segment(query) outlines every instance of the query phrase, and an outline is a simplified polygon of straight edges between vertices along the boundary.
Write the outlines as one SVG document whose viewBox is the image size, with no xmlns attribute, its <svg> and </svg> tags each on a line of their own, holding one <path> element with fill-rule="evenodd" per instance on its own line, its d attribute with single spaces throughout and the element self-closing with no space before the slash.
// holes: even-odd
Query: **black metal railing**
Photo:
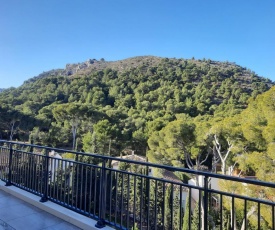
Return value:
<svg viewBox="0 0 275 230">
<path fill-rule="evenodd" d="M 266 182 L 199 171 L 154 164 L 144 161 L 136 161 L 128 159 L 84 153 L 54 148 L 0 140 L 0 178 L 9 186 L 13 185 L 42 197 L 41 202 L 51 201 L 82 214 L 98 221 L 96 227 L 101 228 L 108 225 L 118 229 L 189 229 L 193 230 L 202 229 L 275 229 L 275 184 Z"/>
</svg>

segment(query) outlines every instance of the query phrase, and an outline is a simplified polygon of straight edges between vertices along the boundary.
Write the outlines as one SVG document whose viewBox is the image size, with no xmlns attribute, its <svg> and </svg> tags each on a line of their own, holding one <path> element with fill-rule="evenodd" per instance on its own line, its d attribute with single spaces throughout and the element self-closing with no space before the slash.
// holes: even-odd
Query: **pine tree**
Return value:
<svg viewBox="0 0 275 230">
<path fill-rule="evenodd" d="M 173 221 L 172 226 L 173 224 L 173 229 L 181 229 L 180 223 L 182 222 L 180 221 L 183 216 L 182 211 L 181 213 L 182 206 L 180 202 L 180 194 L 181 190 L 180 190 L 179 186 L 173 185 L 173 189 L 174 188 L 171 195 L 172 202 L 172 206 L 171 208 L 173 211 Z"/>
<path fill-rule="evenodd" d="M 171 222 L 171 196 L 172 188 L 171 184 L 168 184 L 166 188 L 165 196 L 164 200 L 165 204 L 165 209 L 164 224 L 164 228 L 168 230 L 168 229 L 172 229 Z"/>
<path fill-rule="evenodd" d="M 200 216 L 199 211 L 199 203 L 196 203 L 195 209 L 194 209 L 192 217 L 192 223 L 191 227 L 192 225 L 191 229 L 194 230 L 198 230 L 200 229 L 199 222 L 200 224 L 199 220 Z"/>
<path fill-rule="evenodd" d="M 189 216 L 192 214 L 189 212 L 190 206 L 189 200 L 190 194 L 191 193 L 189 193 L 186 199 L 186 202 L 184 216 L 183 225 L 182 229 L 184 230 L 188 230 L 190 229 L 189 226 L 190 228 L 189 223 Z"/>
<path fill-rule="evenodd" d="M 229 230 L 230 230 L 230 216 L 229 211 L 225 210 L 223 210 L 222 223 L 221 222 L 222 226 L 222 229 Z"/>
</svg>

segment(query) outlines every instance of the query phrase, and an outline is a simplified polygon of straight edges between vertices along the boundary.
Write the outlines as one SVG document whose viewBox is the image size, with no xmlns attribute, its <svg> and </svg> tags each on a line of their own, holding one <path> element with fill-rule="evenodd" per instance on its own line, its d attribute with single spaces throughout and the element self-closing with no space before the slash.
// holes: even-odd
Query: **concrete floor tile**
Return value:
<svg viewBox="0 0 275 230">
<path fill-rule="evenodd" d="M 62 220 L 52 215 L 45 212 L 39 212 L 41 213 L 36 213 L 22 217 L 8 221 L 6 222 L 14 228 L 20 230 L 39 230 L 47 228 L 51 226 L 54 226 L 58 224 L 62 223 Z"/>
<path fill-rule="evenodd" d="M 0 230 L 16 230 L 13 228 L 5 222 L 1 220 L 0 221 Z"/>
<path fill-rule="evenodd" d="M 42 230 L 79 230 L 81 229 L 73 225 L 66 222 L 62 222 L 62 223 L 52 226 L 49 227 Z"/>
<path fill-rule="evenodd" d="M 10 195 L 5 192 L 1 190 L 0 191 L 0 198 L 8 196 L 8 195 Z"/>
<path fill-rule="evenodd" d="M 10 205 L 3 207 L 1 207 L 0 212 L 0 217 L 3 221 L 7 221 L 23 217 L 39 212 L 41 212 L 41 210 L 35 207 L 31 206 L 27 204 L 17 204 L 15 205 Z"/>
<path fill-rule="evenodd" d="M 7 195 L 5 196 L 0 197 L 0 207 L 3 207 L 8 206 L 8 207 L 12 205 L 22 204 L 25 202 L 17 198 L 10 195 Z"/>
</svg>

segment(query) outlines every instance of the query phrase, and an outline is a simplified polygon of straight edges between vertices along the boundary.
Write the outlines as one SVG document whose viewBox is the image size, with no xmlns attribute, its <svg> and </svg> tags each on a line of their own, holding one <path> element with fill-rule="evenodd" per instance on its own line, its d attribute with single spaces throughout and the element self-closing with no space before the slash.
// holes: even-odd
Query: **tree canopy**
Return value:
<svg viewBox="0 0 275 230">
<path fill-rule="evenodd" d="M 14 130 L 12 138 L 27 141 L 30 136 L 34 138 L 36 143 L 58 147 L 66 147 L 81 150 L 87 149 L 87 139 L 91 134 L 95 140 L 106 142 L 100 151 L 107 151 L 117 155 L 124 149 L 131 148 L 139 154 L 145 155 L 148 148 L 152 152 L 155 148 L 163 149 L 167 147 L 165 151 L 171 153 L 166 160 L 172 164 L 178 161 L 185 164 L 197 164 L 194 156 L 205 157 L 214 146 L 213 142 L 216 136 L 216 151 L 218 142 L 220 146 L 220 152 L 224 153 L 234 142 L 234 148 L 240 148 L 240 140 L 249 145 L 249 150 L 262 151 L 272 148 L 273 133 L 269 131 L 275 125 L 269 112 L 265 114 L 249 112 L 256 102 L 252 103 L 242 117 L 250 117 L 249 122 L 235 123 L 236 131 L 229 127 L 227 118 L 240 114 L 248 105 L 248 100 L 254 100 L 256 96 L 268 90 L 274 84 L 269 80 L 258 76 L 249 70 L 233 63 L 204 60 L 149 57 L 137 57 L 115 62 L 91 60 L 84 65 L 68 65 L 65 70 L 55 70 L 47 72 L 27 81 L 21 87 L 6 89 L 0 93 L 1 133 L 2 138 L 10 139 L 13 124 Z M 273 108 L 270 100 L 269 104 L 257 105 L 257 110 L 269 111 Z M 153 140 L 158 136 L 161 147 L 154 146 Z M 67 72 L 78 66 L 87 66 L 77 71 Z M 184 133 L 189 134 L 181 139 L 181 147 L 178 137 Z M 239 141 L 232 139 L 236 132 L 239 137 Z M 187 152 L 191 159 L 186 163 Z M 164 152 L 159 152 L 164 156 Z"/>
</svg>

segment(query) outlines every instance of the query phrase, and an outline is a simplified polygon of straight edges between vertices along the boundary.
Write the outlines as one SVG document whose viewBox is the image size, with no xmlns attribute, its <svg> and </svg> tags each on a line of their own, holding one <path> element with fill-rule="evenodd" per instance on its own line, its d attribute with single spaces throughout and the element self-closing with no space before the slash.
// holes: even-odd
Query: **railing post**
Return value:
<svg viewBox="0 0 275 230">
<path fill-rule="evenodd" d="M 45 159 L 45 163 L 43 169 L 43 182 L 42 182 L 44 186 L 43 185 L 44 189 L 43 194 L 41 200 L 40 198 L 40 202 L 46 202 L 48 199 L 48 190 L 49 174 L 49 152 L 46 148 Z"/>
<path fill-rule="evenodd" d="M 6 186 L 10 186 L 12 185 L 11 181 L 12 173 L 12 158 L 13 152 L 12 145 L 10 142 L 9 149 L 9 162 L 8 175 L 8 179 L 5 185 Z"/>
<path fill-rule="evenodd" d="M 208 176 L 204 176 L 204 230 L 208 230 Z"/>
<path fill-rule="evenodd" d="M 106 226 L 105 221 L 106 201 L 105 203 L 106 197 L 106 159 L 103 159 L 102 167 L 101 171 L 100 182 L 100 195 L 99 200 L 100 198 L 99 209 L 99 219 L 95 226 L 95 227 L 100 228 L 102 228 Z"/>
<path fill-rule="evenodd" d="M 31 140 L 30 145 L 31 143 L 30 151 L 32 154 L 34 149 L 33 146 L 33 140 Z"/>
</svg>

